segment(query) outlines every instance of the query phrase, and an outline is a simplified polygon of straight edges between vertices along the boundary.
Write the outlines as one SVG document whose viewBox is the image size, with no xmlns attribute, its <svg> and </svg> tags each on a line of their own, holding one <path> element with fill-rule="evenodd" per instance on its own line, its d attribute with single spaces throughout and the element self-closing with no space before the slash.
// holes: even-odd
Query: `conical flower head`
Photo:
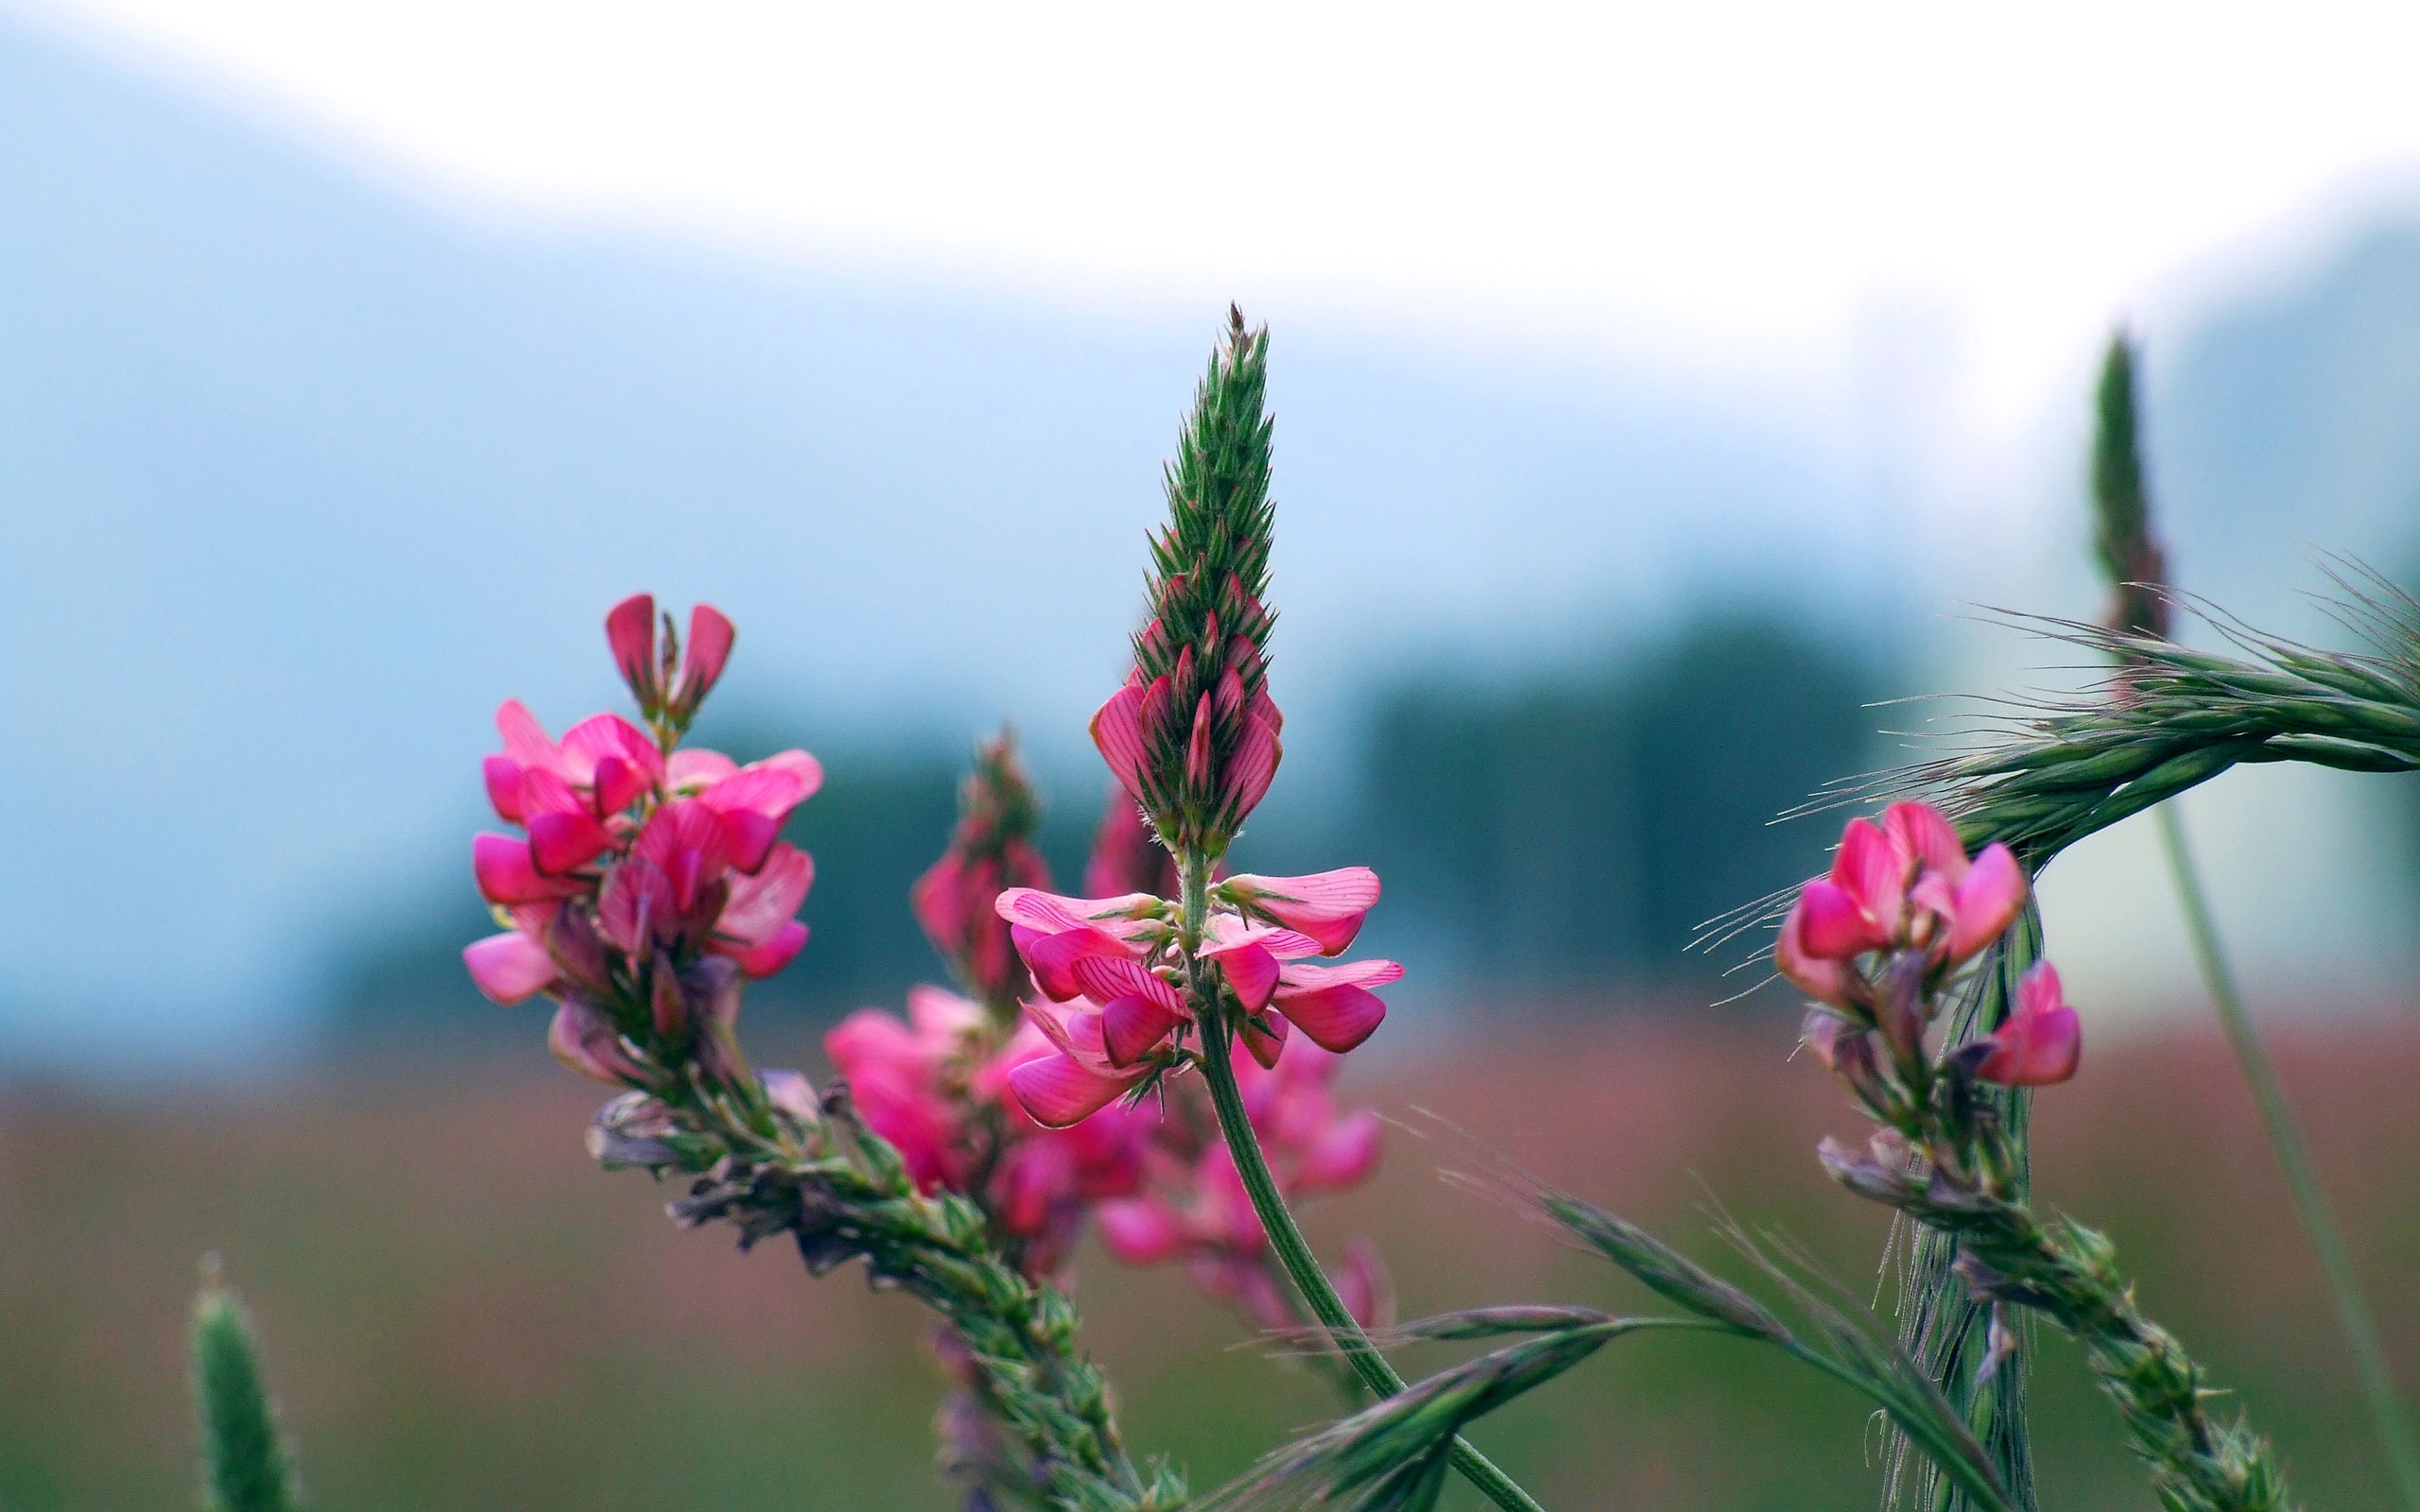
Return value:
<svg viewBox="0 0 2420 1512">
<path fill-rule="evenodd" d="M 1267 642 L 1274 619 L 1265 606 L 1273 510 L 1269 492 L 1272 421 L 1265 409 L 1267 332 L 1247 329 L 1239 311 L 1231 310 L 1231 328 L 1199 387 L 1174 459 L 1165 471 L 1170 520 L 1153 539 L 1149 622 L 1133 640 L 1134 665 L 1127 683 L 1096 714 L 1093 734 L 1111 768 L 1172 850 L 1219 855 L 1266 792 L 1280 758 L 1281 717 L 1267 689 Z"/>
<path fill-rule="evenodd" d="M 1001 892 L 1010 887 L 1048 888 L 1049 870 L 1031 842 L 1039 821 L 1039 804 L 1017 754 L 1012 731 L 1006 731 L 978 747 L 974 767 L 960 787 L 960 817 L 944 853 L 914 885 L 910 898 L 920 924 L 964 988 L 1004 1022 L 1014 1022 L 1030 979 L 994 904 Z"/>
</svg>

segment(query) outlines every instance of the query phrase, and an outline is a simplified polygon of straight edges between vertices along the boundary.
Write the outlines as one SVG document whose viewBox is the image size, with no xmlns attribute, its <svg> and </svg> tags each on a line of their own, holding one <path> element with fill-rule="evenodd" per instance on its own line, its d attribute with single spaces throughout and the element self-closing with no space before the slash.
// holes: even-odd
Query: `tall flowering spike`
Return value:
<svg viewBox="0 0 2420 1512">
<path fill-rule="evenodd" d="M 2106 623 L 2120 633 L 2167 637 L 2170 627 L 2165 556 L 2152 530 L 2150 505 L 2139 444 L 2136 363 L 2132 342 L 2122 330 L 2112 335 L 2097 392 L 2097 421 L 2092 459 L 2092 485 L 2096 517 L 2096 554 L 2114 593 Z"/>
<path fill-rule="evenodd" d="M 1011 887 L 1048 889 L 1049 870 L 1031 842 L 1039 822 L 1039 803 L 1017 754 L 1012 730 L 978 746 L 973 768 L 959 791 L 960 816 L 944 853 L 914 885 L 910 898 L 920 924 L 966 990 L 988 1007 L 996 1024 L 1011 1025 L 1019 1019 L 1019 1001 L 1030 986 L 1028 973 L 1012 944 L 1010 922 L 995 910 L 999 894 Z"/>
<path fill-rule="evenodd" d="M 1113 771 L 1171 850 L 1219 856 L 1265 793 L 1280 760 L 1280 715 L 1267 689 L 1267 644 L 1273 618 L 1265 606 L 1273 513 L 1270 493 L 1272 421 L 1266 410 L 1267 334 L 1247 328 L 1239 310 L 1231 309 L 1231 325 L 1201 383 L 1165 478 L 1169 521 L 1153 538 L 1149 623 L 1133 639 L 1134 667 L 1128 682 L 1096 713 L 1093 736 Z"/>
</svg>

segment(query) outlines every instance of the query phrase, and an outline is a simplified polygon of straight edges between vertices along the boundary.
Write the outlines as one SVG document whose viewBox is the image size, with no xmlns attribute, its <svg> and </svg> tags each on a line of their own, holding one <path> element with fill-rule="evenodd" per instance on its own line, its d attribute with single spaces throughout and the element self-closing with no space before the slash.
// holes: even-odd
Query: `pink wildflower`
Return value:
<svg viewBox="0 0 2420 1512">
<path fill-rule="evenodd" d="M 2064 1082 L 2075 1074 L 2081 1058 L 2081 1022 L 2076 1010 L 2066 1003 L 2058 972 L 2047 960 L 2032 966 L 2020 980 L 2015 1010 L 1998 1029 L 1980 1043 L 1990 1047 L 1974 1073 L 1979 1079 L 2009 1086 L 2037 1087 Z"/>
<path fill-rule="evenodd" d="M 715 1076 L 741 1076 L 731 1037 L 742 979 L 777 972 L 804 947 L 807 930 L 795 917 L 813 880 L 810 858 L 777 838 L 791 811 L 821 786 L 821 766 L 804 751 L 791 750 L 745 767 L 712 750 L 668 748 L 721 671 L 733 640 L 728 620 L 704 605 L 693 615 L 687 660 L 675 662 L 669 628 L 658 658 L 649 600 L 641 594 L 608 616 L 608 643 L 657 734 L 611 713 L 580 721 L 557 744 L 519 701 L 505 702 L 496 717 L 505 748 L 484 762 L 485 786 L 499 816 L 525 829 L 526 838 L 486 833 L 474 838 L 474 872 L 480 892 L 511 928 L 467 947 L 464 960 L 479 988 L 501 1003 L 550 992 L 562 1002 L 550 1037 L 559 1059 L 601 1080 L 644 1082 L 648 1066 L 691 1057 Z"/>
<path fill-rule="evenodd" d="M 1061 1053 L 1022 1066 L 1011 1084 L 1030 1113 L 1046 1125 L 1063 1127 L 1180 1063 L 1180 1042 L 1198 1016 L 1174 957 L 1174 905 L 1146 892 L 1089 901 L 1010 888 L 996 903 L 1046 1004 L 1028 1004 L 1028 1013 Z M 1382 959 L 1323 966 L 1310 961 L 1330 948 L 1320 937 L 1247 919 L 1243 908 L 1288 907 L 1322 893 L 1326 879 L 1253 879 L 1244 891 L 1228 893 L 1232 881 L 1214 886 L 1198 958 L 1212 965 L 1242 1012 L 1242 1041 L 1257 1061 L 1274 1062 L 1289 1023 L 1325 1050 L 1345 1052 L 1366 1040 L 1383 1020 L 1386 1006 L 1373 989 L 1401 978 L 1401 966 Z M 1325 878 L 1368 877 L 1335 885 L 1343 898 L 1305 902 L 1307 919 L 1341 950 L 1376 890 L 1376 877 L 1355 868 Z"/>
<path fill-rule="evenodd" d="M 617 667 L 647 719 L 664 718 L 677 728 L 684 728 L 723 671 L 736 636 L 731 621 L 711 606 L 700 604 L 693 608 L 685 656 L 667 614 L 663 619 L 663 641 L 659 656 L 656 607 L 652 595 L 639 593 L 616 605 L 606 619 L 608 641 Z"/>
<path fill-rule="evenodd" d="M 824 1048 L 838 1074 L 847 1080 L 857 1108 L 868 1125 L 897 1148 L 921 1190 L 964 1190 L 974 1155 L 965 1124 L 967 1106 L 961 1091 L 949 1085 L 952 1069 L 962 1063 L 986 1020 L 980 1006 L 934 987 L 910 988 L 907 1022 L 873 1007 L 852 1014 L 825 1036 Z"/>
<path fill-rule="evenodd" d="M 1049 870 L 1029 841 L 1037 820 L 1037 805 L 1007 732 L 979 747 L 975 765 L 960 792 L 960 817 L 944 853 L 914 885 L 910 900 L 924 931 L 962 984 L 997 1014 L 1011 1017 L 1027 986 L 1027 972 L 1013 947 L 1009 923 L 994 908 L 997 896 L 1007 887 L 1047 888 Z"/>
<path fill-rule="evenodd" d="M 1862 818 L 1850 821 L 1828 876 L 1806 883 L 1782 926 L 1775 959 L 1783 974 L 1818 1000 L 1844 1006 L 1861 988 L 1851 964 L 1871 952 L 1924 951 L 1937 969 L 1954 968 L 1994 942 L 2015 918 L 2029 893 L 2025 872 L 2006 846 L 1995 841 L 1970 862 L 1949 821 L 1927 804 L 1901 801 L 1889 807 L 1879 827 Z"/>
</svg>

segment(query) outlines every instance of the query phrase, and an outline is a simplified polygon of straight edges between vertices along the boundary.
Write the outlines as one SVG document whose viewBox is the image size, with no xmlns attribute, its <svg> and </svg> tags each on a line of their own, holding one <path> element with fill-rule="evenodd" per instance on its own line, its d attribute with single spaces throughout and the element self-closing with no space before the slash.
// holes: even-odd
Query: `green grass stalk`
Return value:
<svg viewBox="0 0 2420 1512">
<path fill-rule="evenodd" d="M 2368 1302 L 2277 1074 L 2258 1038 L 2218 937 L 2213 912 L 2173 803 L 2155 810 L 2160 835 L 2197 965 L 2283 1172 L 2302 1224 L 2318 1257 L 2341 1326 L 2354 1356 L 2365 1400 L 2404 1505 L 2411 1512 L 2420 1512 L 2420 1444 L 2401 1405 Z"/>
</svg>

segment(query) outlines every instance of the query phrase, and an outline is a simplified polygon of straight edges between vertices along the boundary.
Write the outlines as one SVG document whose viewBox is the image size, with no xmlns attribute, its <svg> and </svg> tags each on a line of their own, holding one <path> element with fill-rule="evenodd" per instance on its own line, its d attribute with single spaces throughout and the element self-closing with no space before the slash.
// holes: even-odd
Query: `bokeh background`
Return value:
<svg viewBox="0 0 2420 1512">
<path fill-rule="evenodd" d="M 1687 945 L 1700 920 L 1818 868 L 1829 822 L 1767 823 L 1824 782 L 1892 762 L 1960 715 L 1935 694 L 2071 686 L 2067 652 L 1979 620 L 1978 606 L 2093 613 L 2081 470 L 2092 365 L 2118 321 L 2145 341 L 2152 479 L 2181 582 L 2265 625 L 2333 643 L 2313 548 L 2420 576 L 2420 131 L 2400 76 L 2413 23 L 2378 7 L 2324 6 L 2256 25 L 2169 6 L 2038 8 L 2018 22 L 1899 7 L 1352 9 L 827 8 L 8 0 L 0 35 L 0 1509 L 190 1504 L 179 1319 L 201 1252 L 216 1248 L 253 1300 L 320 1504 L 390 1507 L 942 1506 L 924 1422 L 938 1388 L 908 1305 L 670 1229 L 636 1179 L 597 1177 L 577 1143 L 591 1095 L 545 1060 L 538 1019 L 478 1000 L 457 954 L 484 926 L 465 865 L 494 703 L 519 695 L 556 729 L 615 697 L 597 622 L 626 592 L 714 600 L 740 623 L 740 652 L 700 737 L 745 754 L 804 743 L 832 774 L 795 827 L 820 862 L 807 954 L 751 1000 L 758 1059 L 817 1065 L 821 1026 L 935 973 L 904 892 L 939 847 L 972 740 L 1013 721 L 1051 799 L 1047 849 L 1071 879 L 1106 783 L 1080 733 L 1132 628 L 1160 459 L 1230 298 L 1273 327 L 1286 773 L 1244 846 L 1262 870 L 1370 861 L 1388 881 L 1368 941 L 1411 969 L 1346 1090 L 1394 1113 L 1427 1106 L 1577 1189 L 1699 1242 L 1708 1201 L 1788 1228 L 1862 1290 L 1882 1233 L 1813 1177 L 1810 1141 L 1848 1123 L 1819 1077 L 1784 1062 L 1793 1005 Z M 2045 879 L 2050 939 L 2094 1041 L 2083 1079 L 2044 1100 L 2043 1190 L 2115 1234 L 2169 1318 L 2275 1433 L 2313 1505 L 2381 1505 L 2384 1486 L 2308 1257 L 2200 1001 L 2152 845 L 2128 826 L 2078 849 Z M 2420 1386 L 2418 815 L 2411 780 L 2235 773 L 2185 804 L 2227 929 L 2346 1218 L 2405 1382 Z M 1877 1481 L 1857 1404 L 1756 1357 L 1656 1343 L 1594 1364 L 1482 1435 L 1564 1506 L 1868 1506 Z M 1141 1442 L 1213 1483 L 1330 1404 L 1181 1285 L 1085 1257 L 1080 1294 Z M 1517 1297 L 1619 1300 L 1618 1285 L 1431 1178 L 1438 1154 L 1401 1137 L 1383 1183 L 1319 1217 L 1386 1242 L 1409 1311 Z M 2039 1382 L 2046 1505 L 2149 1506 L 2073 1360 L 2046 1341 Z"/>
</svg>

